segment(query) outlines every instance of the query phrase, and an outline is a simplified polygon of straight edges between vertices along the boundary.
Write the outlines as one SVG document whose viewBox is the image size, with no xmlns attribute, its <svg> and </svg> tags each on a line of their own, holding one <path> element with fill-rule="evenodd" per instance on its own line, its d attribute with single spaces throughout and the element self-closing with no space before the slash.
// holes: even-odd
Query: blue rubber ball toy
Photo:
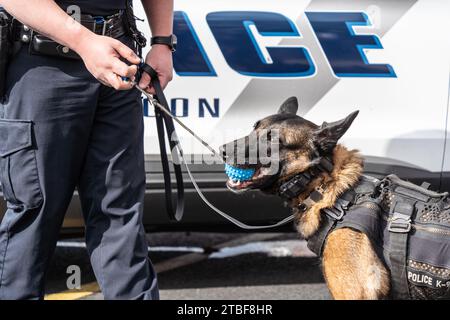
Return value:
<svg viewBox="0 0 450 320">
<path fill-rule="evenodd" d="M 246 181 L 251 180 L 255 172 L 255 169 L 251 168 L 247 169 L 239 168 L 234 167 L 228 164 L 225 164 L 225 172 L 228 177 L 232 180 L 235 181 Z"/>
</svg>

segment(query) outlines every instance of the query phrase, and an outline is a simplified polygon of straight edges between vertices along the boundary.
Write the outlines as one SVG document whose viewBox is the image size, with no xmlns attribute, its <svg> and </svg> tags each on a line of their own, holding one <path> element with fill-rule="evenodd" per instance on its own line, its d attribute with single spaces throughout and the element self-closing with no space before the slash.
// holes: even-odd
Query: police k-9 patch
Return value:
<svg viewBox="0 0 450 320">
<path fill-rule="evenodd" d="M 437 289 L 447 288 L 450 287 L 450 279 L 446 279 L 442 278 L 430 273 L 408 267 L 407 270 L 407 278 L 409 282 L 415 285 L 420 286 L 426 286 L 430 288 Z"/>
</svg>

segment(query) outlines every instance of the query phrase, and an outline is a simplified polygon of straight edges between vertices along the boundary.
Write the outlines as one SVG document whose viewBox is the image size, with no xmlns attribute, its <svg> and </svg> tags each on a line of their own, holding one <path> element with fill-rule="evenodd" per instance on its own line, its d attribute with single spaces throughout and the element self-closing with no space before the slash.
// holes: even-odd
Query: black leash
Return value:
<svg viewBox="0 0 450 320">
<path fill-rule="evenodd" d="M 175 129 L 173 119 L 160 109 L 155 106 L 155 114 L 160 150 L 164 181 L 166 208 L 169 216 L 171 220 L 180 221 L 183 217 L 185 201 L 184 200 L 184 186 L 181 168 L 180 156 L 182 156 L 182 149 L 176 147 L 179 142 Z M 141 64 L 141 71 L 148 73 L 151 78 L 151 82 L 156 94 L 153 98 L 169 112 L 170 110 L 166 99 L 159 81 L 157 73 L 152 67 L 147 64 Z M 172 163 L 174 171 L 177 189 L 176 200 L 176 205 L 174 210 L 171 176 L 166 148 L 164 127 L 167 135 L 172 156 Z M 180 154 L 176 151 L 179 150 Z"/>
</svg>

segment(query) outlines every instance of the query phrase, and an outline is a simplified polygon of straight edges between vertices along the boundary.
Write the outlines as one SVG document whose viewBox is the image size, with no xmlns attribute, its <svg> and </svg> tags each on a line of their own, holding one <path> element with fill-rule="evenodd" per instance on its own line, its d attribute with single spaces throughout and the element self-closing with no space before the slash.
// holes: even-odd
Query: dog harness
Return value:
<svg viewBox="0 0 450 320">
<path fill-rule="evenodd" d="M 390 270 L 391 276 L 391 290 L 392 298 L 399 299 L 450 299 L 450 199 L 448 193 L 439 193 L 428 190 L 429 184 L 425 183 L 420 186 L 404 181 L 394 175 L 390 175 L 381 181 L 368 176 L 362 176 L 358 184 L 352 189 L 343 194 L 332 208 L 324 209 L 323 214 L 324 219 L 318 231 L 308 239 L 308 247 L 318 255 L 322 256 L 324 244 L 329 233 L 340 228 L 350 228 L 365 233 L 371 241 L 376 252 Z"/>
</svg>

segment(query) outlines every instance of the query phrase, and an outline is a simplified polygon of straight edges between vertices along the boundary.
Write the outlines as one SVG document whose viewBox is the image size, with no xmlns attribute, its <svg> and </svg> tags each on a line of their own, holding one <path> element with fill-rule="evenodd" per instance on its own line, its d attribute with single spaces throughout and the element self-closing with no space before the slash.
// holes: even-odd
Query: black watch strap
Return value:
<svg viewBox="0 0 450 320">
<path fill-rule="evenodd" d="M 151 45 L 158 44 L 167 45 L 172 51 L 176 51 L 177 39 L 175 35 L 171 35 L 169 36 L 155 36 L 151 38 Z"/>
</svg>

